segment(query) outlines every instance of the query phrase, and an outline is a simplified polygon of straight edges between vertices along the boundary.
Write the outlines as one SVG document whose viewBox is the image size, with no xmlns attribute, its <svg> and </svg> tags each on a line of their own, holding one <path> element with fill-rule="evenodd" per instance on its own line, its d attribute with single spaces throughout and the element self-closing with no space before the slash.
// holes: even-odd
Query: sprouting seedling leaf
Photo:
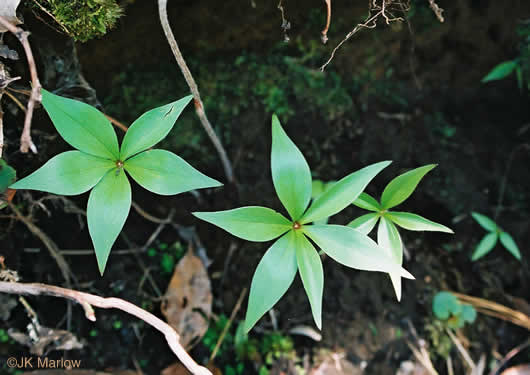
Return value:
<svg viewBox="0 0 530 375">
<path fill-rule="evenodd" d="M 499 240 L 505 249 L 511 253 L 516 259 L 521 260 L 521 254 L 517 245 L 510 234 L 504 231 L 490 218 L 482 214 L 476 212 L 472 212 L 471 215 L 476 222 L 483 228 L 489 232 L 481 240 L 476 247 L 472 255 L 472 261 L 476 261 L 491 252 Z"/>
<path fill-rule="evenodd" d="M 506 61 L 501 63 L 496 66 L 482 79 L 482 83 L 486 83 L 491 81 L 498 80 L 505 78 L 508 76 L 517 68 L 518 64 L 516 60 Z"/>
<path fill-rule="evenodd" d="M 372 211 L 372 213 L 364 215 L 350 222 L 348 226 L 368 235 L 378 222 L 378 244 L 387 250 L 394 258 L 398 264 L 402 266 L 403 252 L 403 245 L 396 225 L 404 229 L 414 231 L 435 231 L 449 233 L 454 233 L 451 229 L 441 224 L 432 221 L 414 213 L 391 211 L 390 209 L 402 203 L 412 194 L 423 177 L 437 165 L 431 164 L 407 172 L 396 177 L 389 182 L 385 188 L 379 202 L 367 193 L 363 193 L 352 203 L 357 207 Z M 396 274 L 389 274 L 398 300 L 401 298 L 401 278 Z"/>
<path fill-rule="evenodd" d="M 477 313 L 473 306 L 461 303 L 456 296 L 449 292 L 442 291 L 436 294 L 433 300 L 432 309 L 435 316 L 439 319 L 446 322 L 449 328 L 461 328 L 467 323 L 472 323 L 476 320 Z"/>
<path fill-rule="evenodd" d="M 0 195 L 4 193 L 9 186 L 16 180 L 16 171 L 5 162 L 4 160 L 0 158 Z"/>
<path fill-rule="evenodd" d="M 359 196 L 368 183 L 391 162 L 381 162 L 366 167 L 324 187 L 322 182 L 311 181 L 311 174 L 305 159 L 300 151 L 283 130 L 275 115 L 272 121 L 272 140 L 271 167 L 274 184 L 277 194 L 290 216 L 291 220 L 272 210 L 262 207 L 243 207 L 231 210 L 215 212 L 195 212 L 195 216 L 217 226 L 238 237 L 252 241 L 268 241 L 279 237 L 264 255 L 257 267 L 252 281 L 244 329 L 248 332 L 267 311 L 273 307 L 288 289 L 298 270 L 309 300 L 315 323 L 319 329 L 322 323 L 322 299 L 324 279 L 320 257 L 309 239 L 332 258 L 346 266 L 362 270 L 385 272 L 401 277 L 414 278 L 401 267 L 387 252 L 368 237 L 357 230 L 344 226 L 319 224 L 315 223 L 339 212 Z"/>
<path fill-rule="evenodd" d="M 126 172 L 142 186 L 150 191 L 164 195 L 171 195 L 196 189 L 220 186 L 220 183 L 202 174 L 178 156 L 168 151 L 160 150 L 144 151 L 165 137 L 172 128 L 176 120 L 191 98 L 187 97 L 173 103 L 151 110 L 136 120 L 127 133 L 120 151 L 115 131 L 105 116 L 96 109 L 85 103 L 55 95 L 42 89 L 42 102 L 57 130 L 63 139 L 78 150 L 65 152 L 54 157 L 38 170 L 9 187 L 16 189 L 25 189 L 45 191 L 56 194 L 69 195 L 81 194 L 93 188 L 88 201 L 87 216 L 89 231 L 93 243 L 100 272 L 103 274 L 111 249 L 127 218 L 131 204 L 131 189 Z"/>
</svg>

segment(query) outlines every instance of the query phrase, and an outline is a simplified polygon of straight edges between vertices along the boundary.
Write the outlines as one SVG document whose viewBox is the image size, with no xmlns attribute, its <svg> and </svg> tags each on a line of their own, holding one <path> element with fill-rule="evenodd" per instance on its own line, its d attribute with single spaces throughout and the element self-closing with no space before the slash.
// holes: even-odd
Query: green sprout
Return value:
<svg viewBox="0 0 530 375">
<path fill-rule="evenodd" d="M 248 206 L 230 210 L 214 212 L 195 212 L 195 216 L 219 227 L 236 236 L 248 241 L 265 242 L 278 238 L 264 255 L 257 267 L 252 280 L 245 323 L 247 333 L 264 314 L 275 305 L 288 289 L 299 271 L 310 304 L 315 324 L 320 330 L 324 277 L 321 259 L 311 241 L 323 250 L 329 257 L 346 266 L 361 270 L 385 272 L 398 277 L 414 278 L 411 274 L 401 267 L 389 254 L 366 235 L 350 227 L 338 225 L 312 224 L 340 212 L 354 201 L 376 175 L 391 162 L 385 161 L 370 165 L 344 177 L 310 203 L 312 192 L 311 172 L 303 155 L 282 128 L 278 118 L 274 115 L 272 121 L 272 139 L 271 168 L 274 187 L 279 198 L 289 215 L 290 219 L 272 209 L 256 206 Z"/>
<path fill-rule="evenodd" d="M 499 239 L 504 248 L 510 252 L 516 259 L 521 260 L 521 254 L 519 249 L 512 236 L 508 233 L 502 230 L 493 220 L 486 216 L 475 212 L 470 213 L 474 219 L 480 226 L 488 231 L 488 232 L 477 245 L 472 255 L 472 261 L 476 261 L 490 252 L 496 245 Z"/>
<path fill-rule="evenodd" d="M 443 225 L 439 224 L 413 213 L 392 211 L 390 209 L 404 202 L 412 194 L 423 177 L 437 165 L 432 164 L 414 169 L 398 176 L 389 182 L 383 192 L 379 202 L 367 193 L 362 193 L 352 204 L 373 212 L 366 214 L 352 221 L 347 225 L 365 234 L 369 234 L 378 222 L 377 243 L 387 251 L 388 255 L 393 257 L 399 265 L 403 265 L 403 244 L 397 226 L 412 231 L 435 231 L 453 233 L 451 229 Z M 398 300 L 401 300 L 401 276 L 394 274 L 390 276 Z"/>
<path fill-rule="evenodd" d="M 461 303 L 456 296 L 449 292 L 440 292 L 435 295 L 432 304 L 432 309 L 435 316 L 439 319 L 447 323 L 449 328 L 462 328 L 467 323 L 471 324 L 476 320 L 477 313 L 473 306 Z"/>
<path fill-rule="evenodd" d="M 172 195 L 196 189 L 220 186 L 219 182 L 202 174 L 177 155 L 165 150 L 156 149 L 148 150 L 168 135 L 179 115 L 191 100 L 190 96 L 146 112 L 133 123 L 127 132 L 120 147 L 114 129 L 104 114 L 87 104 L 55 95 L 42 89 L 42 103 L 62 138 L 77 150 L 64 152 L 52 158 L 43 167 L 9 187 L 16 189 L 38 190 L 63 195 L 75 195 L 84 193 L 93 188 L 89 197 L 87 209 L 87 218 L 89 231 L 94 247 L 100 273 L 103 274 L 112 247 L 123 227 L 128 216 L 132 201 L 130 183 L 125 171 L 140 185 L 149 191 L 162 195 Z"/>
</svg>

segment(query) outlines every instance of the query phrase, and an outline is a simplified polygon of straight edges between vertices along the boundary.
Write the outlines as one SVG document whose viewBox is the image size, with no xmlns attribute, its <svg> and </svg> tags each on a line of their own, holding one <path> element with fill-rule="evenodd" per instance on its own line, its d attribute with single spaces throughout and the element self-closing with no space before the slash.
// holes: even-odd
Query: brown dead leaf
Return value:
<svg viewBox="0 0 530 375">
<path fill-rule="evenodd" d="M 183 365 L 179 362 L 177 362 L 173 364 L 162 370 L 161 375 L 188 375 L 193 374 L 186 369 L 184 365 Z M 222 375 L 222 373 L 218 368 L 211 364 L 210 363 L 207 367 L 212 373 L 214 375 Z"/>
<path fill-rule="evenodd" d="M 208 326 L 208 321 L 211 314 L 212 302 L 212 297 L 210 281 L 206 270 L 200 258 L 194 255 L 191 246 L 188 252 L 177 265 L 165 295 L 165 300 L 162 305 L 161 309 L 168 322 L 177 332 L 180 336 L 181 344 L 187 349 L 191 348 L 203 337 L 207 330 Z"/>
<path fill-rule="evenodd" d="M 0 16 L 2 16 L 12 23 L 16 25 L 22 23 L 16 16 L 16 10 L 21 0 L 0 0 Z M 8 30 L 2 26 L 0 26 L 0 33 Z"/>
</svg>

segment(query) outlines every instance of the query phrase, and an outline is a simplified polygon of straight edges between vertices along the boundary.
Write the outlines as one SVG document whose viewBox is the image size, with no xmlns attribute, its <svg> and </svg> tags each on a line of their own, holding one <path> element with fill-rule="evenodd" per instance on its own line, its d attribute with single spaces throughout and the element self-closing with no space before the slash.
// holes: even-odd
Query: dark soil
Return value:
<svg viewBox="0 0 530 375">
<path fill-rule="evenodd" d="M 323 342 L 315 343 L 301 336 L 294 341 L 300 357 L 318 347 L 344 349 L 352 363 L 367 362 L 368 374 L 394 374 L 402 361 L 413 358 L 406 344 L 410 322 L 426 340 L 429 336 L 425 329 L 432 321 L 431 301 L 434 294 L 445 288 L 512 306 L 511 296 L 529 300 L 530 271 L 529 264 L 530 154 L 519 146 L 530 140 L 527 125 L 530 121 L 528 93 L 517 90 L 515 79 L 484 85 L 479 80 L 496 64 L 514 56 L 517 39 L 514 31 L 517 20 L 530 15 L 529 4 L 518 2 L 468 1 L 442 3 L 447 21 L 442 26 L 432 22 L 415 24 L 413 73 L 410 66 L 411 37 L 405 23 L 397 29 L 381 26 L 376 30 L 367 30 L 344 46 L 328 70 L 343 76 L 360 74 L 367 66 L 373 70 L 373 80 L 360 90 L 353 109 L 330 121 L 317 114 L 291 116 L 284 128 L 305 155 L 316 177 L 328 182 L 368 164 L 383 160 L 395 161 L 367 189 L 378 196 L 388 181 L 402 171 L 431 162 L 440 165 L 424 179 L 411 199 L 401 207 L 451 227 L 456 235 L 406 232 L 403 236 L 409 255 L 404 265 L 417 279 L 405 282 L 401 304 L 397 302 L 386 274 L 361 272 L 346 268 L 326 258 L 324 264 Z M 213 286 L 215 314 L 230 314 L 243 288 L 249 286 L 255 268 L 268 244 L 243 242 L 214 227 L 194 219 L 189 212 L 232 208 L 244 205 L 261 205 L 284 211 L 275 196 L 270 173 L 270 114 L 262 110 L 239 113 L 229 125 L 229 138 L 224 138 L 230 157 L 236 160 L 237 185 L 200 192 L 199 198 L 188 194 L 171 197 L 152 196 L 135 184 L 132 198 L 152 214 L 164 218 L 172 207 L 176 210 L 175 221 L 184 226 L 194 226 L 212 262 L 208 270 Z M 259 4 L 255 10 L 240 2 L 203 2 L 175 1 L 170 8 L 170 17 L 185 57 L 208 64 L 220 59 L 229 63 L 244 50 L 265 55 L 282 39 L 279 14 L 274 5 Z M 166 65 L 177 71 L 158 23 L 155 1 L 130 4 L 116 29 L 103 38 L 76 46 L 82 72 L 102 103 L 110 104 L 105 98 L 120 92 L 111 83 L 130 65 L 139 72 L 151 72 L 162 83 L 167 77 Z M 84 349 L 66 354 L 83 360 L 83 368 L 134 368 L 134 360 L 142 364 L 147 374 L 156 373 L 176 360 L 161 335 L 136 320 L 115 311 L 100 311 L 96 324 L 85 320 L 81 309 L 74 306 L 71 330 L 88 342 Z M 101 295 L 121 297 L 160 313 L 155 291 L 144 279 L 144 269 L 134 255 L 111 255 L 105 275 L 100 278 L 94 255 L 66 257 L 79 282 L 78 288 Z M 10 268 L 18 271 L 24 281 L 65 285 L 59 269 L 44 247 L 21 222 L 1 218 L 0 251 Z M 66 212 L 61 202 L 45 201 L 48 212 L 36 206 L 32 219 L 63 249 L 92 249 L 84 217 Z M 471 343 L 470 352 L 476 360 L 482 354 L 505 353 L 528 338 L 528 330 L 480 314 L 476 323 L 463 331 Z M 471 210 L 493 216 L 498 208 L 500 189 L 506 183 L 497 221 L 514 236 L 524 256 L 521 263 L 499 247 L 480 262 L 470 262 L 470 253 L 484 232 L 468 215 Z M 7 127 L 9 162 L 22 177 L 42 164 L 48 157 L 68 148 L 55 134 L 42 109 L 36 112 L 34 137 L 41 150 L 37 156 L 22 155 L 15 151 L 18 130 Z M 313 326 L 309 305 L 299 279 L 276 307 L 280 329 L 285 332 L 297 324 Z M 320 1 L 288 1 L 287 14 L 292 23 L 291 38 L 308 45 L 318 40 L 319 26 L 303 26 L 322 9 Z M 44 325 L 65 327 L 66 302 L 49 298 L 29 299 Z M 328 49 L 366 12 L 365 2 L 354 6 L 338 4 Z M 222 170 L 210 142 L 201 137 L 199 154 L 185 156 L 204 173 L 224 181 Z M 134 244 L 143 244 L 157 227 L 132 211 L 123 232 Z M 164 292 L 171 275 L 161 272 L 159 259 L 141 253 L 140 258 L 150 270 L 157 286 Z M 29 17 L 26 21 L 38 39 L 62 47 L 66 42 Z M 384 81 L 406 105 L 366 93 Z M 28 321 L 21 305 L 0 328 L 15 327 L 23 330 Z M 60 78 L 72 74 L 77 64 L 71 55 L 69 68 L 49 76 L 47 83 L 56 88 L 66 84 Z M 0 344 L 0 359 L 27 353 L 21 346 Z M 174 229 L 166 228 L 155 243 L 185 242 Z M 352 205 L 331 220 L 343 224 L 362 213 Z M 27 213 L 29 194 L 20 191 L 15 200 Z M 191 353 L 200 361 L 210 354 L 201 344 Z M 87 194 L 71 199 L 81 208 L 86 207 Z M 405 114 L 405 120 L 385 119 L 384 114 Z M 128 249 L 128 243 L 120 238 L 113 249 Z M 180 81 L 175 96 L 185 96 L 186 90 Z M 20 123 L 20 118 L 8 113 L 9 124 Z M 396 72 L 389 80 L 384 77 L 389 66 Z M 270 329 L 270 321 L 265 317 L 260 328 Z M 70 50 L 66 48 L 56 54 L 67 57 Z M 40 62 L 47 52 L 39 47 Z M 236 249 L 226 261 L 232 243 Z M 218 358 L 219 365 L 232 359 Z M 236 319 L 244 319 L 244 307 Z M 62 357 L 63 353 L 52 353 L 50 357 Z M 31 193 L 32 200 L 44 195 Z"/>
</svg>

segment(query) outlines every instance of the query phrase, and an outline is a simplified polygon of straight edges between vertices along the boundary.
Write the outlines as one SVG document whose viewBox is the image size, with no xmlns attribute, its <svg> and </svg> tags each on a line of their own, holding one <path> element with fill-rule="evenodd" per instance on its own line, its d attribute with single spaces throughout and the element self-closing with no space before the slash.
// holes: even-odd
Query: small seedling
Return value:
<svg viewBox="0 0 530 375">
<path fill-rule="evenodd" d="M 414 231 L 433 231 L 453 233 L 451 229 L 443 225 L 439 224 L 413 213 L 392 211 L 390 209 L 404 202 L 412 194 L 423 177 L 437 165 L 432 164 L 414 169 L 398 176 L 389 182 L 383 192 L 379 202 L 367 193 L 362 193 L 352 204 L 373 212 L 363 215 L 347 224 L 364 234 L 369 234 L 378 222 L 377 241 L 380 246 L 387 250 L 388 255 L 393 257 L 399 265 L 403 265 L 403 244 L 396 225 L 404 229 Z M 390 276 L 397 298 L 401 300 L 401 277 L 395 274 Z"/>
<path fill-rule="evenodd" d="M 413 278 L 411 274 L 398 265 L 392 257 L 365 234 L 346 226 L 315 224 L 320 220 L 327 218 L 341 211 L 355 200 L 373 178 L 391 162 L 386 161 L 370 165 L 339 180 L 332 187 L 310 203 L 312 192 L 311 172 L 304 156 L 283 130 L 277 117 L 273 115 L 272 124 L 272 139 L 271 168 L 274 187 L 279 198 L 289 215 L 290 219 L 272 209 L 256 206 L 250 206 L 218 212 L 195 212 L 195 216 L 219 227 L 236 236 L 249 241 L 264 242 L 279 238 L 267 251 L 258 265 L 252 280 L 244 329 L 248 332 L 265 313 L 274 306 L 287 290 L 299 272 L 312 309 L 313 317 L 317 327 L 321 329 L 321 318 L 324 277 L 321 259 L 310 239 L 331 258 L 344 265 L 361 270 L 386 272 L 399 277 Z"/>
<path fill-rule="evenodd" d="M 461 303 L 456 296 L 448 292 L 439 292 L 434 297 L 432 305 L 432 309 L 435 316 L 439 319 L 447 323 L 448 327 L 456 329 L 461 328 L 467 323 L 471 324 L 475 321 L 477 314 L 473 306 Z"/>
<path fill-rule="evenodd" d="M 120 147 L 114 129 L 104 114 L 88 104 L 55 95 L 42 89 L 42 103 L 62 138 L 77 150 L 64 152 L 54 157 L 38 170 L 9 187 L 16 189 L 26 189 L 37 190 L 64 195 L 75 195 L 84 193 L 93 188 L 88 201 L 87 214 L 89 232 L 95 249 L 99 270 L 103 274 L 112 246 L 123 228 L 131 206 L 131 187 L 125 171 L 140 185 L 151 192 L 163 195 L 172 195 L 196 189 L 220 186 L 219 182 L 206 176 L 195 169 L 180 157 L 168 151 L 150 148 L 167 136 L 182 111 L 191 100 L 191 96 L 146 112 L 134 122 L 127 132 Z"/>
<path fill-rule="evenodd" d="M 472 261 L 476 261 L 490 252 L 496 245 L 499 239 L 504 248 L 510 252 L 516 259 L 521 260 L 521 254 L 517 245 L 510 234 L 502 230 L 493 220 L 486 216 L 475 212 L 470 213 L 474 219 L 480 226 L 488 231 L 488 232 L 477 245 L 472 255 Z"/>
</svg>

